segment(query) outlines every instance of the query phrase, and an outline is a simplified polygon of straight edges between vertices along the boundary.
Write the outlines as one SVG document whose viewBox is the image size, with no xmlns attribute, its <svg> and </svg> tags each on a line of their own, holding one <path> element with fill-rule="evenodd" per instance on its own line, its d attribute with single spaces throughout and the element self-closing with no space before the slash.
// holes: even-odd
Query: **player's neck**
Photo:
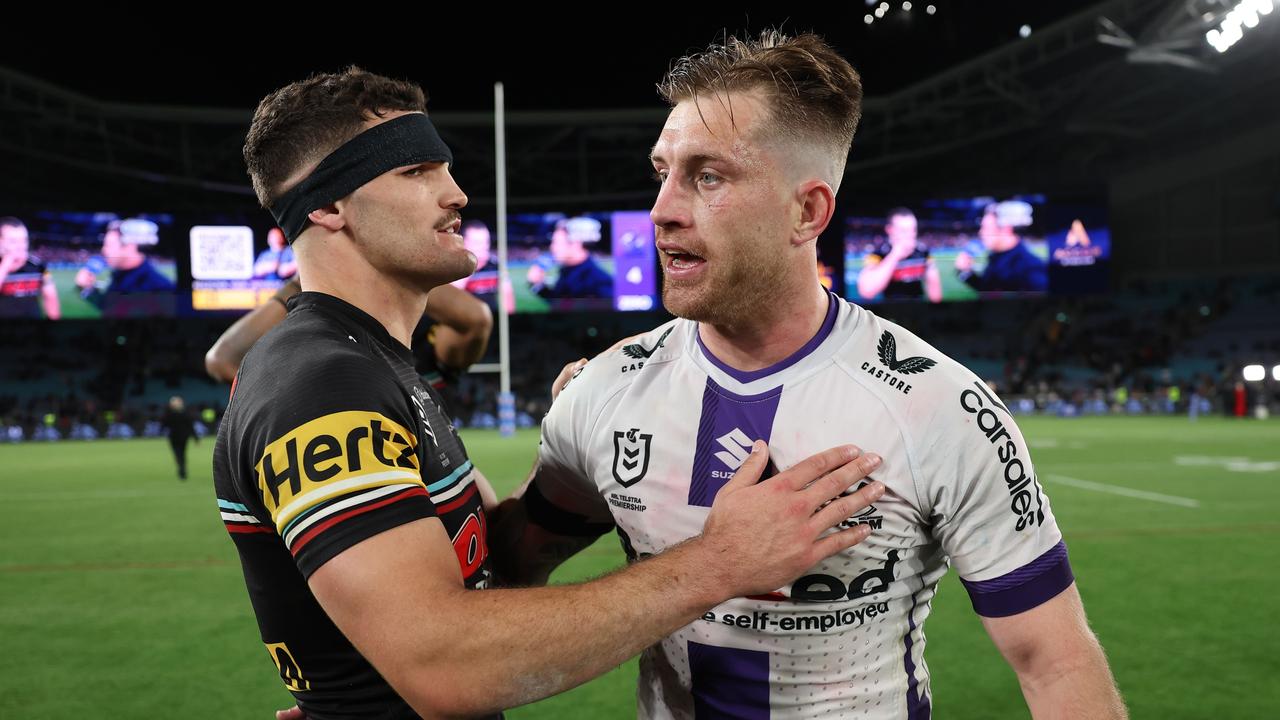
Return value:
<svg viewBox="0 0 1280 720">
<path fill-rule="evenodd" d="M 699 334 L 705 348 L 720 361 L 739 371 L 750 372 L 769 367 L 790 357 L 816 336 L 823 326 L 829 307 L 828 292 L 817 282 L 800 291 L 788 293 L 780 292 L 775 297 L 776 302 L 769 302 L 750 320 L 734 325 L 699 323 Z"/>
<path fill-rule="evenodd" d="M 334 296 L 365 312 L 384 327 L 391 337 L 406 347 L 411 347 L 412 332 L 425 311 L 428 294 L 415 287 L 408 287 L 385 276 L 366 266 L 346 269 L 341 275 L 323 272 L 308 271 L 304 268 L 300 273 L 302 290 L 319 292 Z"/>
</svg>

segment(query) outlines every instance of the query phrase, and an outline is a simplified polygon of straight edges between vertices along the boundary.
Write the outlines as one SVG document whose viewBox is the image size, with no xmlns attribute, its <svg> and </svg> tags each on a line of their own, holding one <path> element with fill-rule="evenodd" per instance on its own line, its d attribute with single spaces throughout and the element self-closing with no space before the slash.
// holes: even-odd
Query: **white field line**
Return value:
<svg viewBox="0 0 1280 720">
<path fill-rule="evenodd" d="M 1113 485 L 1089 481 L 1055 474 L 1047 474 L 1042 477 L 1057 483 L 1073 487 L 1140 499 L 1180 506 L 1190 508 L 1196 508 L 1200 507 L 1200 502 L 1193 499 L 1145 491 Z"/>
</svg>

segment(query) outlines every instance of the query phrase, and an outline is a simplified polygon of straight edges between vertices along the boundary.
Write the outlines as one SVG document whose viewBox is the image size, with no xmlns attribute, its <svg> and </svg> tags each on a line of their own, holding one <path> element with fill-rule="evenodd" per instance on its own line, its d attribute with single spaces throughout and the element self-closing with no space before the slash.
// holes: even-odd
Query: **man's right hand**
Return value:
<svg viewBox="0 0 1280 720">
<path fill-rule="evenodd" d="M 917 240 L 913 238 L 891 240 L 891 250 L 889 255 L 897 260 L 905 259 L 914 253 L 917 245 Z"/>
<path fill-rule="evenodd" d="M 76 275 L 74 281 L 77 286 L 83 290 L 87 290 L 96 283 L 96 275 L 87 269 L 81 268 Z"/>
<path fill-rule="evenodd" d="M 961 251 L 956 257 L 954 265 L 956 270 L 959 272 L 968 272 L 972 270 L 973 262 L 973 258 L 966 252 Z"/>
<path fill-rule="evenodd" d="M 871 532 L 866 524 L 828 534 L 830 529 L 872 504 L 884 494 L 884 484 L 875 481 L 854 494 L 841 495 L 880 465 L 880 458 L 847 444 L 816 454 L 771 478 L 757 482 L 768 462 L 768 449 L 764 441 L 756 441 L 748 458 L 716 496 L 698 543 L 706 555 L 704 567 L 719 576 L 718 582 L 735 597 L 771 592 L 789 583 L 823 559 L 861 542 Z"/>
<path fill-rule="evenodd" d="M 6 276 L 19 268 L 23 264 L 19 255 L 5 255 L 0 258 L 0 277 Z"/>
</svg>

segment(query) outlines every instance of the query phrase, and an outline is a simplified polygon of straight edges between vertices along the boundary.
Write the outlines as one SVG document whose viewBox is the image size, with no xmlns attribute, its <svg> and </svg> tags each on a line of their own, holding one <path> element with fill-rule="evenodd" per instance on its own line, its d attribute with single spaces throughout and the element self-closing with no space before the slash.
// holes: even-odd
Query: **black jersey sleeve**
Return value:
<svg viewBox="0 0 1280 720">
<path fill-rule="evenodd" d="M 331 558 L 355 544 L 398 525 L 437 514 L 423 480 L 420 423 L 410 400 L 386 365 L 352 348 L 320 353 L 290 368 L 288 372 L 263 372 L 253 390 L 271 386 L 270 399 L 240 396 L 248 387 L 239 391 L 233 401 L 262 404 L 239 416 L 251 419 L 245 428 L 247 437 L 240 492 L 261 504 L 262 517 L 284 541 L 302 573 L 307 577 Z"/>
</svg>

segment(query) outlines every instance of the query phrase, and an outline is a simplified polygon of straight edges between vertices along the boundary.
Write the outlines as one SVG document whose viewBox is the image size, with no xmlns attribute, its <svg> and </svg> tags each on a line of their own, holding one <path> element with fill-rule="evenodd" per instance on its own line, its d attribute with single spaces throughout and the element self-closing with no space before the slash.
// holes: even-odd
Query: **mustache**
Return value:
<svg viewBox="0 0 1280 720">
<path fill-rule="evenodd" d="M 436 223 L 434 229 L 438 231 L 443 230 L 453 223 L 461 220 L 461 214 L 457 211 L 449 211 L 441 220 Z"/>
<path fill-rule="evenodd" d="M 706 258 L 706 249 L 701 242 L 680 238 L 677 233 L 674 233 L 664 230 L 660 225 L 655 228 L 655 242 L 666 240 L 679 245 L 690 253 L 699 257 Z"/>
</svg>

